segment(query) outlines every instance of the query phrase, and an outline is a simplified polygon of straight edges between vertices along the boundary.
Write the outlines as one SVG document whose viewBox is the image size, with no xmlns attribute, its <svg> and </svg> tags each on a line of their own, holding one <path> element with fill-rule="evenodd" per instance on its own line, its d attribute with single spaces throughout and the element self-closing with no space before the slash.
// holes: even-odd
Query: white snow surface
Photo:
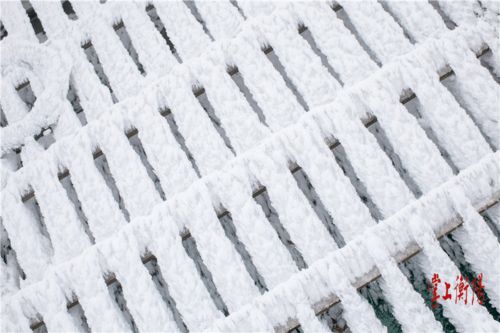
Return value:
<svg viewBox="0 0 500 333">
<path fill-rule="evenodd" d="M 312 2 L 208 1 L 143 1 L 71 2 L 73 15 L 61 3 L 33 0 L 29 3 L 1 2 L 0 19 L 7 35 L 1 38 L 1 212 L 0 319 L 2 332 L 16 332 L 43 329 L 50 331 L 287 331 L 294 327 L 313 332 L 330 331 L 319 313 L 338 301 L 349 330 L 383 332 L 389 329 L 359 289 L 376 277 L 394 317 L 404 331 L 440 331 L 444 328 L 397 264 L 417 250 L 417 263 L 428 281 L 437 272 L 448 282 L 461 273 L 437 240 L 451 230 L 473 272 L 482 273 L 491 308 L 500 311 L 500 250 L 498 236 L 500 225 L 500 78 L 499 6 L 493 2 L 316 1 Z M 444 315 L 460 331 L 499 331 L 500 325 L 483 305 L 466 306 L 441 301 Z M 27 16 L 35 12 L 40 23 Z"/>
</svg>

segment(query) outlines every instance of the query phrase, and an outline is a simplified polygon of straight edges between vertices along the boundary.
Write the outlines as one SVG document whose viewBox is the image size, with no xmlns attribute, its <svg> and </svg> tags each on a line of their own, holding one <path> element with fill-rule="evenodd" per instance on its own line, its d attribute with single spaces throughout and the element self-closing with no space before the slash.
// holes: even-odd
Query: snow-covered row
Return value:
<svg viewBox="0 0 500 333">
<path fill-rule="evenodd" d="M 8 33 L 10 37 L 18 38 L 22 40 L 31 42 L 38 43 L 38 40 L 35 35 L 27 14 L 21 2 L 15 1 L 7 1 L 1 3 L 1 21 Z"/>
<path fill-rule="evenodd" d="M 327 253 L 336 249 L 337 247 L 326 228 L 321 222 L 299 189 L 288 168 L 287 161 L 282 152 L 283 148 L 279 147 L 279 143 L 275 143 L 266 146 L 264 152 L 254 152 L 246 162 L 258 183 L 266 187 L 271 203 L 276 210 L 284 227 L 289 233 L 292 240 L 303 256 L 306 263 L 312 263 L 322 257 Z M 282 195 L 286 192 L 286 196 Z"/>
<path fill-rule="evenodd" d="M 371 216 L 367 208 L 362 202 L 348 178 L 344 175 L 340 166 L 336 163 L 332 153 L 329 150 L 321 135 L 320 127 L 313 121 L 303 121 L 286 133 L 286 137 L 282 136 L 283 144 L 292 157 L 304 170 L 326 208 L 346 241 L 352 239 L 358 234 L 370 226 L 374 225 L 374 221 Z"/>
<path fill-rule="evenodd" d="M 226 55 L 227 63 L 237 66 L 243 78 L 245 84 L 248 88 L 253 97 L 264 113 L 266 122 L 271 129 L 275 131 L 285 127 L 295 122 L 304 112 L 293 93 L 288 89 L 283 78 L 274 68 L 272 64 L 261 50 L 255 34 L 251 29 L 247 28 L 239 35 L 239 39 L 229 44 L 223 49 Z"/>
<path fill-rule="evenodd" d="M 90 245 L 90 241 L 85 233 L 74 208 L 58 178 L 58 166 L 54 163 L 47 163 L 42 159 L 32 167 L 33 172 L 26 179 L 32 187 L 39 205 L 42 216 L 49 234 L 54 252 L 53 263 L 65 261 L 77 255 Z"/>
<path fill-rule="evenodd" d="M 211 192 L 230 213 L 236 230 L 237 237 L 243 242 L 253 261 L 257 269 L 262 276 L 268 288 L 270 289 L 289 278 L 297 269 L 290 255 L 280 241 L 277 234 L 267 219 L 262 210 L 252 198 L 252 188 L 248 173 L 244 166 L 236 164 L 231 170 L 225 170 L 223 174 L 218 174 L 211 177 L 208 181 L 208 187 Z"/>
<path fill-rule="evenodd" d="M 65 145 L 58 145 L 55 153 L 59 158 L 60 163 L 67 168 L 71 177 L 71 181 L 74 187 L 93 236 L 98 241 L 105 239 L 126 223 L 125 219 L 120 210 L 118 205 L 113 198 L 111 191 L 106 185 L 103 178 L 99 173 L 94 163 L 93 158 L 90 152 L 92 151 L 90 140 L 87 136 L 79 135 Z"/>
<path fill-rule="evenodd" d="M 209 46 L 211 41 L 209 36 L 203 30 L 202 26 L 191 13 L 187 5 L 181 1 L 161 1 L 153 3 L 161 20 L 181 59 L 186 61 L 202 54 Z"/>
<path fill-rule="evenodd" d="M 288 10 L 275 11 L 276 15 L 266 17 L 259 20 L 259 26 L 254 26 L 254 30 L 261 34 L 265 45 L 270 44 L 278 58 L 284 67 L 288 76 L 304 99 L 309 108 L 326 103 L 332 100 L 341 87 L 337 80 L 329 74 L 327 68 L 322 65 L 319 57 L 315 54 L 307 43 L 297 32 L 298 25 Z"/>
<path fill-rule="evenodd" d="M 500 309 L 500 292 L 497 287 L 500 282 L 500 247 L 497 239 L 485 223 L 482 217 L 472 206 L 467 198 L 459 191 L 454 191 L 450 194 L 454 205 L 464 222 L 463 227 L 455 232 L 454 237 L 461 245 L 465 253 L 466 259 L 471 265 L 475 272 L 484 274 L 484 280 L 485 289 L 494 307 Z"/>
<path fill-rule="evenodd" d="M 476 164 L 464 170 L 458 175 L 406 207 L 393 216 L 360 234 L 343 248 L 328 254 L 323 258 L 315 262 L 311 267 L 296 274 L 290 279 L 276 287 L 246 306 L 241 310 L 215 322 L 208 330 L 217 329 L 225 332 L 239 325 L 238 319 L 245 323 L 250 314 L 255 311 L 254 317 L 261 318 L 261 314 L 273 309 L 271 317 L 273 327 L 286 326 L 289 319 L 294 319 L 297 312 L 294 307 L 279 306 L 295 299 L 295 294 L 306 293 L 309 305 L 328 304 L 337 297 L 342 303 L 344 316 L 350 329 L 356 332 L 372 331 L 381 332 L 387 330 L 376 317 L 372 307 L 357 293 L 356 288 L 366 283 L 367 276 L 375 267 L 379 268 L 383 278 L 391 279 L 391 286 L 384 291 L 389 294 L 389 301 L 398 307 L 396 315 L 403 323 L 403 327 L 411 331 L 416 328 L 421 332 L 422 326 L 415 326 L 415 320 L 420 319 L 431 330 L 440 328 L 418 294 L 411 290 L 411 286 L 406 287 L 403 293 L 416 302 L 408 302 L 397 289 L 391 291 L 387 289 L 396 287 L 393 279 L 401 282 L 401 286 L 407 285 L 408 281 L 396 267 L 394 260 L 415 243 L 423 248 L 425 257 L 431 258 L 423 265 L 430 280 L 434 272 L 439 272 L 448 281 L 452 281 L 460 273 L 437 243 L 434 234 L 443 232 L 442 227 L 449 222 L 451 218 L 457 218 L 456 213 L 447 197 L 449 192 L 459 189 L 464 192 L 476 209 L 484 206 L 499 195 L 500 185 L 497 175 L 500 168 L 500 153 L 489 155 Z M 445 314 L 457 328 L 484 331 L 494 331 L 498 329 L 498 325 L 483 307 L 476 304 L 472 309 L 452 302 L 441 302 L 445 309 Z M 380 248 L 381 253 L 373 253 L 374 247 L 362 246 L 369 238 L 372 242 L 383 243 L 386 249 Z M 416 216 L 426 216 L 426 220 L 420 218 L 412 223 L 413 232 L 408 229 L 408 221 Z M 288 294 L 279 304 L 276 303 L 277 295 Z"/>
<path fill-rule="evenodd" d="M 190 80 L 190 75 L 185 67 L 183 67 L 158 82 L 155 88 L 157 91 L 157 96 L 160 100 L 160 105 L 164 106 L 168 106 L 172 113 L 179 129 L 185 140 L 187 147 L 192 154 L 201 173 L 204 175 L 219 168 L 229 159 L 234 156 L 230 149 L 225 145 L 221 136 L 217 133 L 206 112 L 193 94 L 192 87 Z"/>
<path fill-rule="evenodd" d="M 314 40 L 325 55 L 331 65 L 338 74 L 342 82 L 346 84 L 351 84 L 360 81 L 378 68 L 375 62 L 373 62 L 352 34 L 336 16 L 334 11 L 330 8 L 328 4 L 320 2 L 294 2 L 292 10 L 294 15 L 310 30 Z"/>
<path fill-rule="evenodd" d="M 107 160 L 114 180 L 125 203 L 126 208 L 130 214 L 131 218 L 149 214 L 155 205 L 159 203 L 161 199 L 139 158 L 128 141 L 122 128 L 112 123 L 107 123 L 99 122 L 89 129 L 92 140 L 102 151 L 105 155 Z"/>
<path fill-rule="evenodd" d="M 208 29 L 215 40 L 219 40 L 233 37 L 240 27 L 240 25 L 244 22 L 244 18 L 240 14 L 235 6 L 233 6 L 229 0 L 215 1 L 196 1 L 196 7 L 206 23 Z"/>
<path fill-rule="evenodd" d="M 374 260 L 381 274 L 382 280 L 382 290 L 387 299 L 391 304 L 396 318 L 401 325 L 404 331 L 413 332 L 437 332 L 442 331 L 442 326 L 435 320 L 431 309 L 427 308 L 423 298 L 413 288 L 407 278 L 399 268 L 396 261 L 389 254 L 383 240 L 385 235 L 366 232 L 363 245 L 366 250 Z"/>
<path fill-rule="evenodd" d="M 123 108 L 130 126 L 134 126 L 138 131 L 138 136 L 146 154 L 148 160 L 159 179 L 163 190 L 167 198 L 172 196 L 176 193 L 181 192 L 197 179 L 197 175 L 188 160 L 186 155 L 176 141 L 164 118 L 156 111 L 160 109 L 158 101 L 155 96 L 147 95 L 147 96 L 130 99 L 121 105 Z"/>
<path fill-rule="evenodd" d="M 246 270 L 241 258 L 227 237 L 217 217 L 207 189 L 203 184 L 198 183 L 193 185 L 192 189 L 175 197 L 171 212 L 176 222 L 187 227 L 195 241 L 200 254 L 205 264 L 212 274 L 218 290 L 231 312 L 235 311 L 251 299 L 260 294 Z"/>
<path fill-rule="evenodd" d="M 477 14 L 480 9 L 480 5 L 474 1 L 439 1 L 438 4 L 442 11 L 457 25 L 461 25 L 474 24 L 477 19 Z"/>
<path fill-rule="evenodd" d="M 109 2 L 110 12 L 118 12 L 130 37 L 131 41 L 137 52 L 140 62 L 144 67 L 148 79 L 150 80 L 161 77 L 168 73 L 178 62 L 172 54 L 163 38 L 157 30 L 147 14 L 143 4 L 128 2 Z"/>
<path fill-rule="evenodd" d="M 407 83 L 415 93 L 421 105 L 420 111 L 423 117 L 429 125 L 434 131 L 439 141 L 446 150 L 454 164 L 460 169 L 462 169 L 474 163 L 491 151 L 491 149 L 480 132 L 466 112 L 458 103 L 447 89 L 440 83 L 437 71 L 430 63 L 429 54 L 421 54 L 421 56 L 407 61 L 403 75 Z"/>
<path fill-rule="evenodd" d="M 141 261 L 140 254 L 137 243 L 132 235 L 122 232 L 118 236 L 113 242 L 105 242 L 99 248 L 100 252 L 106 262 L 106 267 L 115 274 L 115 278 L 119 281 L 123 289 L 123 294 L 126 301 L 127 307 L 130 311 L 138 330 L 146 332 L 153 331 L 164 331 L 173 332 L 178 331 L 171 312 L 163 301 L 147 269 Z"/>
<path fill-rule="evenodd" d="M 460 272 L 440 246 L 433 231 L 427 223 L 425 219 L 417 215 L 410 220 L 410 225 L 412 234 L 416 241 L 423 250 L 423 255 L 420 259 L 420 266 L 423 270 L 428 280 L 432 280 L 434 274 L 439 274 L 441 281 L 455 281 L 457 276 L 460 276 Z M 478 304 L 477 302 L 473 305 L 465 307 L 462 304 L 444 300 L 442 297 L 437 300 L 443 307 L 444 314 L 459 331 L 497 331 L 500 326 L 490 315 L 485 308 Z M 444 295 L 445 291 L 440 289 L 439 293 Z"/>
<path fill-rule="evenodd" d="M 392 77 L 387 80 L 377 80 L 374 84 L 367 87 L 356 92 L 354 96 L 354 100 L 366 106 L 376 117 L 393 148 L 402 162 L 404 167 L 420 189 L 425 193 L 453 176 L 453 172 L 441 156 L 439 151 L 435 144 L 427 137 L 424 131 L 417 121 L 399 101 L 399 94 L 394 91 L 391 87 Z M 377 90 L 377 94 L 367 92 Z M 361 104 L 359 108 L 363 108 Z"/>
<path fill-rule="evenodd" d="M 24 101 L 20 97 L 16 90 L 16 87 L 5 77 L 3 77 L 0 83 L 1 87 L 1 93 L 2 99 L 0 102 L 2 106 L 2 110 L 5 116 L 8 123 L 9 124 L 13 123 L 23 118 L 29 111 L 28 107 Z"/>
<path fill-rule="evenodd" d="M 386 1 L 386 5 L 412 38 L 417 42 L 421 42 L 430 37 L 438 34 L 446 30 L 446 26 L 439 14 L 432 6 L 430 3 L 422 1 L 409 1 L 405 2 L 395 1 Z"/>
<path fill-rule="evenodd" d="M 498 106 L 500 103 L 500 88 L 494 80 L 486 68 L 484 68 L 469 49 L 461 36 L 454 36 L 453 40 L 445 40 L 440 44 L 442 53 L 455 73 L 456 77 L 451 88 L 459 96 L 458 100 L 472 115 L 479 127 L 496 149 L 500 148 L 500 122 Z"/>
<path fill-rule="evenodd" d="M 144 86 L 145 82 L 138 69 L 124 47 L 110 22 L 109 18 L 112 14 L 108 12 L 107 6 L 102 6 L 98 3 L 80 2 L 76 1 L 73 5 L 75 11 L 79 17 L 92 44 L 95 49 L 115 95 L 120 100 L 137 93 Z"/>
<path fill-rule="evenodd" d="M 264 138 L 268 136 L 270 132 L 264 124 L 260 123 L 257 113 L 253 111 L 251 107 L 235 83 L 231 80 L 230 76 L 226 71 L 223 55 L 218 52 L 212 52 L 191 67 L 197 80 L 201 83 L 205 90 L 206 97 L 214 109 L 215 114 L 217 115 L 236 153 L 241 153 L 256 145 Z"/>
<path fill-rule="evenodd" d="M 208 292 L 199 276 L 194 263 L 188 256 L 183 246 L 178 227 L 166 205 L 162 205 L 160 208 L 155 210 L 149 219 L 143 223 L 134 225 L 133 231 L 142 247 L 148 248 L 157 259 L 163 277 L 168 286 L 170 294 L 175 301 L 176 306 L 189 330 L 194 331 L 202 330 L 210 321 L 223 317 L 222 313 L 218 311 Z"/>
<path fill-rule="evenodd" d="M 353 1 L 341 1 L 339 3 L 346 12 L 350 20 L 358 33 L 375 54 L 380 62 L 384 64 L 395 57 L 411 51 L 411 44 L 404 34 L 402 29 L 394 20 L 383 8 L 381 4 L 373 0 L 361 2 Z"/>
<path fill-rule="evenodd" d="M 357 175 L 366 186 L 368 192 L 372 200 L 377 206 L 384 217 L 388 217 L 403 207 L 414 199 L 413 195 L 410 191 L 378 144 L 376 140 L 368 131 L 352 110 L 355 106 L 350 100 L 344 99 L 345 100 L 337 99 L 335 112 L 323 112 L 321 115 L 317 113 L 317 122 L 322 127 L 324 132 L 338 139 L 344 148 L 349 159 Z"/>
</svg>

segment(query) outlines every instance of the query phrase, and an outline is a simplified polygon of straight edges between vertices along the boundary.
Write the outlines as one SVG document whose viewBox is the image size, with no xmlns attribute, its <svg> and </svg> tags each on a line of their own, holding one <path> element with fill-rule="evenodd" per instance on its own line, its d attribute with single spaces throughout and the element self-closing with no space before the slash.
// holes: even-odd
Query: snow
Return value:
<svg viewBox="0 0 500 333">
<path fill-rule="evenodd" d="M 22 3 L 2 3 L 2 22 L 9 34 L 2 39 L 2 109 L 9 124 L 1 129 L 2 246 L 1 283 L 3 331 L 29 330 L 30 324 L 43 322 L 49 331 L 77 331 L 88 327 L 93 331 L 167 330 L 216 331 L 289 329 L 292 323 L 305 331 L 327 331 L 316 314 L 331 302 L 340 300 L 348 327 L 353 331 L 386 331 L 370 304 L 356 291 L 380 272 L 381 295 L 392 307 L 392 313 L 403 329 L 411 331 L 417 322 L 430 331 L 442 329 L 396 264 L 419 247 L 421 264 L 428 279 L 436 271 L 451 282 L 459 272 L 435 240 L 463 220 L 454 234 L 474 272 L 484 272 L 486 290 L 495 309 L 500 307 L 494 260 L 498 261 L 498 242 L 477 211 L 498 199 L 500 163 L 498 133 L 498 85 L 474 54 L 489 46 L 489 66 L 500 72 L 498 29 L 493 25 L 495 5 L 442 2 L 438 5 L 458 26 L 449 31 L 433 5 L 423 2 L 410 3 L 342 2 L 339 19 L 329 3 L 284 3 L 238 2 L 241 11 L 231 2 L 153 2 L 159 18 L 148 18 L 148 2 L 71 3 L 79 19 L 68 20 L 60 3 L 32 2 L 49 40 L 38 42 Z M 444 302 L 445 314 L 459 330 L 498 330 L 498 325 L 483 307 L 464 308 Z M 415 117 L 399 102 L 402 90 L 415 92 L 422 117 Z M 277 231 L 258 204 L 267 196 L 283 229 Z M 82 126 L 67 97 L 70 84 L 89 123 Z M 345 153 L 345 159 L 336 163 L 331 146 L 337 139 Z M 173 53 L 157 29 L 162 23 L 178 54 Z M 250 93 L 265 117 L 265 124 L 247 100 Z M 442 84 L 439 77 L 448 64 L 454 73 Z M 146 265 L 149 260 L 157 261 L 156 281 Z M 372 203 L 380 213 L 377 223 L 366 206 Z M 498 227 L 498 205 L 487 211 Z M 375 118 L 386 140 L 370 125 Z M 179 128 L 173 133 L 164 115 Z M 418 187 L 422 196 L 416 200 L 412 187 Z M 356 40 L 360 36 L 368 46 L 368 51 Z M 75 301 L 80 305 L 69 310 L 66 305 Z M 334 240 L 331 223 L 340 234 Z M 231 76 L 237 68 L 240 82 Z M 166 289 L 172 300 L 164 301 Z M 297 32 L 303 24 L 308 31 Z"/>
</svg>

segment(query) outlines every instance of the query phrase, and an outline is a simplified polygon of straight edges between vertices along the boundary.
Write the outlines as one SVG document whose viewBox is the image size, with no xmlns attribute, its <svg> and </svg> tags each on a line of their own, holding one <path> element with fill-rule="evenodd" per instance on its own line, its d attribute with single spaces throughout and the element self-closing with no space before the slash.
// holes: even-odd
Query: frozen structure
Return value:
<svg viewBox="0 0 500 333">
<path fill-rule="evenodd" d="M 242 1 L 50 1 L 1 1 L 1 249 L 1 332 L 88 331 L 174 331 L 189 332 L 336 331 L 496 332 L 500 331 L 500 152 L 500 78 L 499 3 L 494 1 L 361 1 L 270 2 Z M 434 274 L 451 283 L 461 274 L 473 278 L 482 272 L 486 302 L 467 306 L 439 298 L 436 310 L 431 307 L 427 286 Z"/>
</svg>

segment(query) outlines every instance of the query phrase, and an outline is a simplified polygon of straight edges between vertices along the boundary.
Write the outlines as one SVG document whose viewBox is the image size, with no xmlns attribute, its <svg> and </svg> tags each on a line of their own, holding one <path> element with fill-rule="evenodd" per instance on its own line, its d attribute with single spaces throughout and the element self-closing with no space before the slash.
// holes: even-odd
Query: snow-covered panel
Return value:
<svg viewBox="0 0 500 333">
<path fill-rule="evenodd" d="M 210 38 L 203 30 L 202 26 L 191 13 L 187 5 L 181 1 L 157 1 L 154 5 L 160 18 L 165 26 L 166 30 L 182 60 L 186 61 L 200 55 L 206 50 L 210 43 Z"/>
<path fill-rule="evenodd" d="M 320 2 L 297 2 L 293 4 L 293 12 L 306 27 L 310 30 L 315 41 L 327 58 L 331 65 L 345 84 L 351 84 L 359 81 L 363 79 L 378 68 L 376 64 L 363 49 L 354 36 L 344 25 L 341 20 L 337 18 L 334 11 L 330 8 L 328 4 Z"/>
<path fill-rule="evenodd" d="M 139 158 L 128 141 L 125 134 L 118 126 L 112 123 L 101 122 L 90 128 L 93 140 L 106 156 L 111 172 L 113 178 L 124 200 L 126 208 L 130 214 L 132 218 L 149 214 L 155 205 L 159 203 L 161 199 Z"/>
<path fill-rule="evenodd" d="M 276 131 L 291 124 L 295 121 L 302 115 L 304 111 L 293 94 L 287 87 L 284 80 L 269 61 L 261 50 L 255 35 L 252 31 L 247 30 L 242 32 L 241 38 L 227 46 L 225 50 L 229 63 L 237 66 L 239 72 L 242 74 L 244 82 L 250 91 L 257 104 L 262 108 L 266 121 L 270 128 Z"/>
<path fill-rule="evenodd" d="M 178 222 L 189 230 L 196 243 L 202 259 L 211 272 L 218 291 L 231 312 L 235 311 L 251 299 L 258 295 L 258 290 L 245 268 L 242 260 L 225 234 L 215 213 L 207 188 L 201 184 L 195 184 L 190 192 L 179 195 L 175 198 L 175 202 L 171 204 L 171 213 Z M 233 290 L 238 290 L 237 294 Z"/>
<path fill-rule="evenodd" d="M 196 0 L 196 7 L 206 23 L 208 29 L 210 33 L 214 38 L 216 40 L 233 37 L 240 27 L 244 20 L 238 11 L 238 10 L 229 0 L 213 1 Z"/>
<path fill-rule="evenodd" d="M 430 37 L 442 33 L 446 28 L 445 24 L 438 12 L 434 9 L 430 3 L 423 1 L 408 1 L 404 2 L 400 1 L 385 1 L 386 5 L 409 34 L 416 42 L 421 42 Z"/>
<path fill-rule="evenodd" d="M 340 84 L 330 75 L 325 67 L 321 63 L 320 57 L 316 56 L 305 40 L 297 33 L 298 25 L 289 12 L 284 10 L 276 12 L 277 15 L 267 17 L 255 30 L 262 34 L 267 43 L 272 47 L 278 58 L 284 67 L 286 72 L 304 99 L 309 108 L 329 102 L 335 97 L 336 93 L 340 88 Z"/>
<path fill-rule="evenodd" d="M 252 189 L 249 177 L 244 167 L 240 165 L 236 165 L 233 169 L 228 170 L 209 179 L 208 187 L 212 191 L 214 196 L 218 197 L 222 206 L 226 208 L 231 215 L 236 230 L 237 236 L 245 245 L 257 269 L 264 279 L 268 288 L 272 288 L 287 279 L 297 271 L 295 264 L 286 249 L 280 241 L 277 234 L 265 216 L 262 210 L 252 198 Z"/>
<path fill-rule="evenodd" d="M 25 10 L 21 2 L 19 1 L 5 1 L 1 3 L 1 21 L 8 33 L 11 39 L 14 38 L 18 38 L 22 40 L 31 42 L 38 43 L 38 41 L 36 37 Z"/>
<path fill-rule="evenodd" d="M 246 161 L 252 173 L 259 183 L 266 187 L 271 203 L 278 213 L 281 222 L 289 233 L 292 240 L 295 244 L 307 263 L 311 264 L 328 252 L 335 250 L 337 246 L 325 227 L 318 218 L 298 187 L 287 166 L 287 161 L 279 150 L 283 149 L 277 145 L 266 147 L 268 156 L 263 153 L 253 155 L 251 160 Z"/>
<path fill-rule="evenodd" d="M 411 44 L 405 36 L 401 28 L 387 12 L 383 9 L 382 5 L 374 0 L 368 0 L 363 2 L 353 1 L 338 1 L 347 14 L 349 18 L 356 30 L 366 43 L 376 55 L 380 62 L 384 64 L 396 56 L 404 54 L 411 50 Z"/>
</svg>

